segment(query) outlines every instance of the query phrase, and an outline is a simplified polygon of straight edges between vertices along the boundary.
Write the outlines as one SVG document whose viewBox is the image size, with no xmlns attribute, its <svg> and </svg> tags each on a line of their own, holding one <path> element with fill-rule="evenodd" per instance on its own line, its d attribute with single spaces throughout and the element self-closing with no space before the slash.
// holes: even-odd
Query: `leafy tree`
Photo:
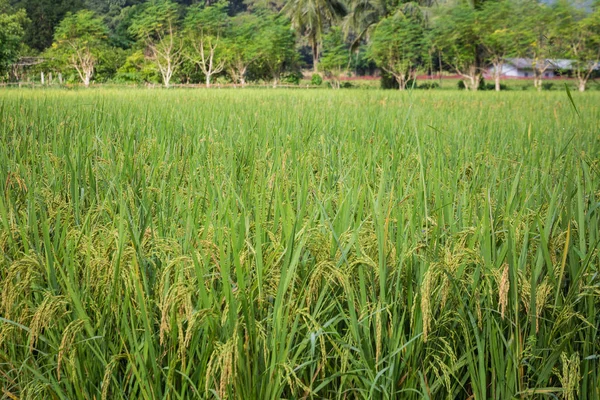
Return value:
<svg viewBox="0 0 600 400">
<path fill-rule="evenodd" d="M 182 61 L 183 42 L 178 33 L 178 21 L 179 13 L 178 6 L 174 3 L 168 0 L 159 0 L 148 4 L 133 20 L 129 28 L 129 32 L 137 38 L 140 42 L 144 43 L 149 52 L 149 59 L 154 62 L 161 75 L 164 86 L 168 88 L 172 78 Z"/>
<path fill-rule="evenodd" d="M 51 46 L 53 40 L 55 28 L 68 13 L 74 13 L 82 9 L 85 6 L 83 0 L 12 0 L 11 3 L 16 9 L 25 9 L 28 17 L 31 22 L 25 26 L 25 35 L 22 41 L 29 47 L 38 51 L 42 51 Z"/>
<path fill-rule="evenodd" d="M 256 41 L 260 53 L 259 60 L 259 65 L 264 68 L 272 80 L 274 88 L 276 87 L 284 71 L 291 69 L 296 65 L 298 54 L 295 49 L 295 37 L 288 20 L 277 15 L 265 15 L 263 21 L 263 26 Z"/>
<path fill-rule="evenodd" d="M 98 55 L 98 61 L 94 77 L 95 82 L 106 82 L 111 80 L 116 76 L 119 69 L 125 62 L 129 54 L 129 51 L 116 47 L 111 47 L 103 46 Z"/>
<path fill-rule="evenodd" d="M 227 9 L 227 2 L 221 1 L 211 6 L 197 6 L 190 9 L 185 21 L 185 28 L 189 41 L 191 50 L 187 52 L 188 57 L 201 69 L 205 77 L 206 88 L 210 86 L 212 76 L 221 72 L 225 66 L 225 59 L 223 49 L 223 42 L 222 37 L 225 33 L 228 22 Z"/>
<path fill-rule="evenodd" d="M 344 41 L 342 30 L 338 27 L 332 27 L 328 33 L 324 36 L 323 41 L 324 53 L 321 62 L 321 69 L 325 72 L 326 76 L 330 78 L 332 87 L 336 89 L 340 89 L 340 77 L 343 71 L 347 69 L 350 62 L 350 50 Z"/>
<path fill-rule="evenodd" d="M 289 0 L 284 7 L 282 11 L 290 18 L 293 27 L 301 33 L 306 35 L 312 50 L 313 64 L 314 71 L 317 72 L 318 68 L 320 47 L 323 34 L 326 28 L 336 22 L 347 13 L 344 3 L 339 0 Z"/>
<path fill-rule="evenodd" d="M 224 53 L 225 67 L 234 82 L 245 85 L 248 68 L 260 58 L 260 49 L 257 45 L 257 38 L 260 31 L 261 21 L 257 15 L 247 13 L 232 17 L 229 31 L 224 48 Z"/>
<path fill-rule="evenodd" d="M 401 90 L 405 89 L 408 81 L 415 78 L 418 65 L 427 53 L 426 49 L 425 34 L 421 17 L 418 11 L 407 7 L 405 13 L 400 13 L 383 19 L 377 26 L 373 32 L 369 49 L 369 56 L 380 67 L 395 78 Z"/>
<path fill-rule="evenodd" d="M 349 11 L 347 17 L 347 23 L 356 33 L 356 37 L 352 48 L 357 47 L 362 39 L 368 36 L 368 35 L 381 20 L 395 13 L 399 2 L 395 0 L 351 0 L 349 3 Z"/>
<path fill-rule="evenodd" d="M 519 42 L 520 37 L 519 33 L 514 27 L 514 19 L 516 14 L 516 10 L 511 0 L 499 0 L 497 1 L 490 1 L 483 4 L 477 19 L 477 27 L 481 40 L 481 44 L 485 50 L 486 59 L 493 65 L 493 72 L 496 92 L 500 90 L 500 80 L 504 64 L 506 58 L 516 55 L 519 49 L 525 45 Z"/>
<path fill-rule="evenodd" d="M 85 0 L 85 7 L 90 10 L 100 15 L 108 13 L 109 9 L 113 6 L 121 6 L 121 7 L 125 5 L 125 0 Z"/>
<path fill-rule="evenodd" d="M 159 83 L 161 80 L 161 76 L 155 64 L 145 56 L 142 50 L 139 50 L 132 53 L 126 58 L 124 63 L 117 70 L 115 78 L 117 81 L 141 83 L 146 82 Z"/>
<path fill-rule="evenodd" d="M 443 53 L 445 62 L 458 74 L 467 80 L 466 87 L 470 90 L 477 90 L 482 77 L 482 64 L 480 48 L 481 40 L 477 26 L 477 11 L 472 5 L 462 3 L 452 6 L 446 6 L 442 8 L 440 13 L 435 20 L 433 32 L 434 45 Z"/>
<path fill-rule="evenodd" d="M 176 28 L 179 16 L 178 5 L 169 0 L 156 0 L 142 6 L 141 11 L 135 15 L 128 30 L 137 40 L 144 41 L 156 41 L 162 39 L 171 29 Z"/>
<path fill-rule="evenodd" d="M 555 13 L 558 17 L 558 23 L 556 39 L 562 53 L 568 58 L 572 60 L 570 67 L 578 82 L 578 89 L 582 92 L 586 90 L 587 83 L 595 69 L 600 65 L 600 8 L 596 8 L 593 12 L 588 13 L 568 3 L 561 1 L 555 6 Z"/>
<path fill-rule="evenodd" d="M 243 0 L 248 12 L 255 14 L 260 14 L 266 12 L 279 13 L 283 8 L 286 0 Z"/>
<path fill-rule="evenodd" d="M 74 68 L 85 86 L 89 86 L 91 80 L 94 74 L 95 67 L 101 50 L 106 46 L 108 34 L 108 30 L 101 19 L 95 16 L 93 12 L 87 10 L 83 10 L 75 14 L 69 14 L 60 24 L 57 28 L 54 37 L 54 42 L 52 46 L 52 53 L 56 55 L 67 63 L 70 67 Z"/>
<path fill-rule="evenodd" d="M 27 21 L 25 10 L 19 10 L 15 13 L 8 13 L 9 9 L 5 2 L 0 2 L 0 75 L 5 76 L 10 67 L 18 58 L 22 40 L 24 35 L 24 26 Z"/>
<path fill-rule="evenodd" d="M 521 56 L 531 58 L 534 75 L 534 85 L 538 90 L 542 90 L 543 78 L 545 71 L 553 65 L 548 61 L 558 55 L 558 48 L 556 44 L 557 20 L 552 9 L 545 5 L 533 0 L 525 0 L 517 9 L 516 15 L 521 16 L 515 23 L 513 28 L 518 34 L 520 38 L 519 42 L 524 44 L 517 47 L 517 54 Z"/>
</svg>

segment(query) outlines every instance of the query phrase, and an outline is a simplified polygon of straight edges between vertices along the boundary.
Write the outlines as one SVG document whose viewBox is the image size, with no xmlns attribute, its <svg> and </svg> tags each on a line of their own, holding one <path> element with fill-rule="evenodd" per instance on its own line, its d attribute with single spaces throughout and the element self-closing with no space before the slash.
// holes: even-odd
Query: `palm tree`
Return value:
<svg viewBox="0 0 600 400">
<path fill-rule="evenodd" d="M 355 49 L 363 38 L 367 36 L 381 20 L 391 15 L 398 14 L 409 14 L 420 13 L 419 7 L 431 7 L 437 0 L 350 0 L 350 5 L 348 14 L 345 20 L 345 30 L 354 32 L 354 42 L 351 48 Z"/>
<path fill-rule="evenodd" d="M 306 35 L 312 50 L 313 62 L 313 66 L 315 73 L 318 69 L 319 51 L 322 36 L 326 28 L 347 14 L 344 3 L 339 0 L 290 0 L 282 10 L 290 19 L 294 28 L 298 29 L 302 33 Z"/>
</svg>

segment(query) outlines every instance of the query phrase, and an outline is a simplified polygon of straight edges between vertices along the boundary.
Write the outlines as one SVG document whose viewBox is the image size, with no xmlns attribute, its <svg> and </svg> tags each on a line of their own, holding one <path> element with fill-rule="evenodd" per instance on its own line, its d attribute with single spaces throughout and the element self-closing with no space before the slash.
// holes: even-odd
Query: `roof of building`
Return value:
<svg viewBox="0 0 600 400">
<path fill-rule="evenodd" d="M 567 70 L 572 69 L 575 60 L 567 59 L 545 59 L 539 61 L 545 64 L 542 64 L 546 70 Z M 529 58 L 507 58 L 505 61 L 506 63 L 511 65 L 518 69 L 533 69 L 534 60 Z M 600 69 L 600 63 L 593 68 L 596 69 Z"/>
</svg>

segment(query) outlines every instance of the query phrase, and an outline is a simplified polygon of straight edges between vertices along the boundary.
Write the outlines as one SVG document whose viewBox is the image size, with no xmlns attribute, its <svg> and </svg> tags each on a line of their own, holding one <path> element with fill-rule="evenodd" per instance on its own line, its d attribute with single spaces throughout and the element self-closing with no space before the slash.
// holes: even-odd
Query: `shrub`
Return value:
<svg viewBox="0 0 600 400">
<path fill-rule="evenodd" d="M 297 85 L 299 84 L 303 76 L 301 72 L 297 71 L 290 73 L 282 78 L 282 83 Z"/>
<path fill-rule="evenodd" d="M 435 82 L 427 82 L 420 84 L 418 87 L 418 89 L 430 90 L 431 89 L 436 89 L 440 87 L 439 83 Z"/>
<path fill-rule="evenodd" d="M 491 90 L 491 91 L 495 90 L 495 83 L 487 83 L 484 90 Z M 508 87 L 504 84 L 500 84 L 500 90 L 508 90 Z"/>
<path fill-rule="evenodd" d="M 481 78 L 478 85 L 478 90 L 490 90 L 487 85 L 485 80 L 482 76 Z M 493 85 L 492 88 L 493 90 Z"/>
<path fill-rule="evenodd" d="M 311 78 L 311 85 L 318 86 L 319 86 L 323 83 L 323 79 L 320 74 L 314 73 Z"/>
<path fill-rule="evenodd" d="M 381 89 L 399 89 L 399 85 L 395 78 L 390 74 L 388 73 L 382 73 L 381 77 L 380 78 L 380 83 Z"/>
<path fill-rule="evenodd" d="M 552 90 L 554 83 L 550 82 L 546 82 L 542 83 L 542 90 Z"/>
</svg>

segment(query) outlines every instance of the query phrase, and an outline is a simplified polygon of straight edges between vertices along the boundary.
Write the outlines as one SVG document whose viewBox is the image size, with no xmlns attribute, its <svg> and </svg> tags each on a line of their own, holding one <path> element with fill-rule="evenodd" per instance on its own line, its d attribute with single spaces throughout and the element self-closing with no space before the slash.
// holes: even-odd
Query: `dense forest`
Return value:
<svg viewBox="0 0 600 400">
<path fill-rule="evenodd" d="M 511 57 L 529 60 L 534 76 L 534 83 L 539 89 L 550 60 L 570 59 L 567 74 L 576 79 L 582 92 L 597 72 L 600 59 L 600 4 L 576 4 L 562 0 L 550 4 L 540 3 L 535 0 L 483 0 L 435 2 L 428 0 L 404 2 L 400 0 L 110 0 L 0 0 L 0 79 L 4 81 L 39 79 L 41 73 L 71 83 L 159 83 L 168 86 L 177 83 L 230 83 L 244 85 L 248 82 L 298 83 L 305 71 L 313 70 L 313 82 L 326 77 L 333 88 L 339 88 L 341 76 L 370 74 L 378 70 L 388 86 L 403 89 L 410 85 L 419 73 L 434 74 L 443 71 L 461 76 L 467 89 L 476 90 L 480 87 L 484 71 L 492 71 L 496 89 L 500 90 L 500 75 L 506 59 Z"/>
</svg>

